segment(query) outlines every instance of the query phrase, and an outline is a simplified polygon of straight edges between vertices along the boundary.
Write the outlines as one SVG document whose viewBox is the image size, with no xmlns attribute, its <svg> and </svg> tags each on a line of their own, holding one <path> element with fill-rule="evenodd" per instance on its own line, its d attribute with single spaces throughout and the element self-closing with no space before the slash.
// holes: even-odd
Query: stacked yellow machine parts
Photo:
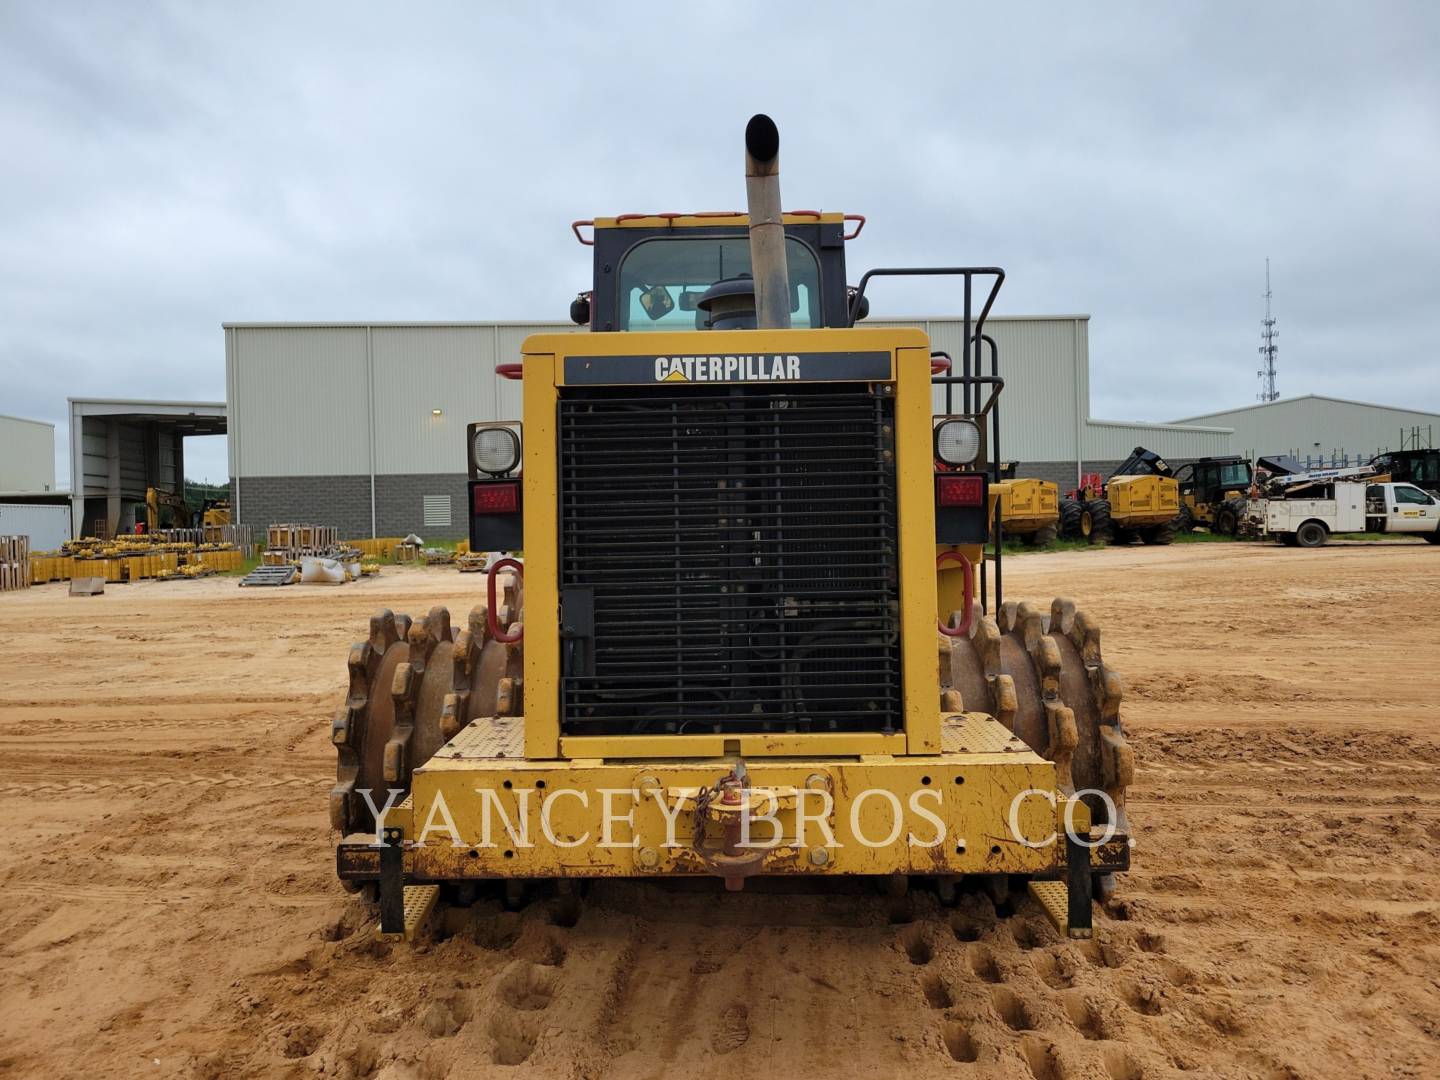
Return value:
<svg viewBox="0 0 1440 1080">
<path fill-rule="evenodd" d="M 372 561 L 393 558 L 396 547 L 403 543 L 404 537 L 384 537 L 378 538 L 348 539 L 341 542 L 343 547 L 359 551 L 365 560 Z"/>
<path fill-rule="evenodd" d="M 930 884 L 948 901 L 970 880 L 996 893 L 1022 882 L 1061 930 L 1088 937 L 1094 891 L 1107 892 L 1129 860 L 1125 796 L 1134 761 L 1120 724 L 1121 681 L 1102 659 L 1099 626 L 1065 598 L 1038 605 L 1003 600 L 991 525 L 997 507 L 1044 522 L 1054 499 L 1038 482 L 1002 483 L 984 448 L 997 427 L 1002 375 L 956 375 L 920 329 L 862 326 L 873 276 L 943 273 L 962 280 L 975 349 L 1004 274 L 997 267 L 871 271 L 847 287 L 844 249 L 864 221 L 848 214 L 780 211 L 775 125 L 758 115 L 746 130 L 748 214 L 628 215 L 576 224 L 576 235 L 594 248 L 594 284 L 572 304 L 572 317 L 591 332 L 536 334 L 499 374 L 523 381 L 523 416 L 509 425 L 471 425 L 470 440 L 471 549 L 525 553 L 490 564 L 487 598 L 460 621 L 440 606 L 417 618 L 380 610 L 348 655 L 349 686 L 331 727 L 339 765 L 329 804 L 340 880 L 378 900 L 381 933 L 409 935 L 444 890 L 463 903 L 483 884 L 621 877 L 715 876 L 736 889 L 752 877 L 875 875 Z M 759 844 L 744 843 L 743 821 L 769 813 Z M 990 282 L 979 314 L 970 311 L 971 283 Z M 948 397 L 944 416 L 933 415 L 936 386 Z"/>
<path fill-rule="evenodd" d="M 244 565 L 245 553 L 236 545 L 219 541 L 181 542 L 146 534 L 105 540 L 89 537 L 69 541 L 56 551 L 30 553 L 29 561 L 30 580 L 36 584 L 90 577 L 113 583 L 151 579 L 166 580 L 195 577 L 240 569 Z"/>
</svg>

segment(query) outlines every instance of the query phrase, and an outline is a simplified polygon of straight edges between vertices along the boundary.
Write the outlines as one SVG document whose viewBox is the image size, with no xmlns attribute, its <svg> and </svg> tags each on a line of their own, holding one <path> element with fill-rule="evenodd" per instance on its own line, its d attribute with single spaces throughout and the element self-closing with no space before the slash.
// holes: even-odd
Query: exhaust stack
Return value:
<svg viewBox="0 0 1440 1080">
<path fill-rule="evenodd" d="M 748 123 L 745 131 L 747 209 L 749 220 L 749 240 L 756 301 L 756 326 L 763 329 L 787 329 L 791 327 L 789 284 L 779 182 L 779 133 L 774 121 L 765 114 L 755 114 Z"/>
</svg>

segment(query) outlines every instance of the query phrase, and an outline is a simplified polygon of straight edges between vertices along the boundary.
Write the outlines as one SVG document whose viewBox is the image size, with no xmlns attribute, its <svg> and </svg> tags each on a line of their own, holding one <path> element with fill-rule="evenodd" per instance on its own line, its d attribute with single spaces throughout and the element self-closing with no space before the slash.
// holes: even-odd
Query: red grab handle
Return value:
<svg viewBox="0 0 1440 1080">
<path fill-rule="evenodd" d="M 497 619 L 497 573 L 502 569 L 513 569 L 523 581 L 523 564 L 512 558 L 502 558 L 491 565 L 487 573 L 487 625 L 491 639 L 507 644 L 514 643 L 523 639 L 523 624 L 512 634 L 501 631 Z"/>
<path fill-rule="evenodd" d="M 948 551 L 938 554 L 936 561 L 937 571 L 945 564 L 947 560 L 958 562 L 962 570 L 963 585 L 962 590 L 962 602 L 963 614 L 960 626 L 953 628 L 947 627 L 944 622 L 937 619 L 938 630 L 942 635 L 952 638 L 968 636 L 973 618 L 974 584 L 974 566 L 960 552 Z"/>
</svg>

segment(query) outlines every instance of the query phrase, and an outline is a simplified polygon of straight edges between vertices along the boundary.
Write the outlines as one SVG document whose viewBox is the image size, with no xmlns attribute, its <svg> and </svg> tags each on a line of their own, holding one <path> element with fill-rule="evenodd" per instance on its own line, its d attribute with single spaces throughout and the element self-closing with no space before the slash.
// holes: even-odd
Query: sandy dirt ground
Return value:
<svg viewBox="0 0 1440 1080">
<path fill-rule="evenodd" d="M 891 900 L 868 888 L 787 894 L 616 884 L 594 887 L 579 905 L 545 897 L 514 913 L 489 900 L 446 916 L 439 937 L 418 948 L 376 943 L 368 911 L 335 883 L 325 801 L 334 773 L 327 724 L 344 688 L 346 650 L 373 610 L 469 609 L 477 581 L 446 570 L 399 570 L 341 589 L 238 590 L 234 579 L 113 586 L 102 598 L 69 598 L 61 585 L 0 596 L 0 808 L 9 830 L 0 857 L 0 1074 L 20 1077 L 478 1077 L 997 1076 L 1062 1080 L 1157 1077 L 1423 1077 L 1440 1067 L 1440 775 L 1436 667 L 1440 654 L 1440 550 L 1405 543 L 1306 550 L 1210 544 L 1024 556 L 1007 562 L 1007 595 L 1042 600 L 1069 594 L 1102 620 L 1106 658 L 1127 680 L 1123 714 L 1141 763 L 1131 802 L 1137 861 L 1087 943 L 1061 941 L 1027 900 L 1000 908 L 977 893 L 946 910 L 927 892 Z"/>
</svg>

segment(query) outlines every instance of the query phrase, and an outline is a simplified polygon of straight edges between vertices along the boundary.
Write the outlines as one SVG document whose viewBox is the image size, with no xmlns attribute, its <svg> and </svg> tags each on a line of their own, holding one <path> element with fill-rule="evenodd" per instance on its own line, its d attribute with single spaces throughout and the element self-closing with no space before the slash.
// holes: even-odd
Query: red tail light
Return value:
<svg viewBox="0 0 1440 1080">
<path fill-rule="evenodd" d="M 473 489 L 473 513 L 478 514 L 505 514 L 518 512 L 519 508 L 520 485 L 518 481 L 476 484 Z"/>
<path fill-rule="evenodd" d="M 984 497 L 984 479 L 981 475 L 969 474 L 965 475 L 941 475 L 937 477 L 937 504 L 942 507 L 979 507 L 983 505 Z"/>
</svg>

